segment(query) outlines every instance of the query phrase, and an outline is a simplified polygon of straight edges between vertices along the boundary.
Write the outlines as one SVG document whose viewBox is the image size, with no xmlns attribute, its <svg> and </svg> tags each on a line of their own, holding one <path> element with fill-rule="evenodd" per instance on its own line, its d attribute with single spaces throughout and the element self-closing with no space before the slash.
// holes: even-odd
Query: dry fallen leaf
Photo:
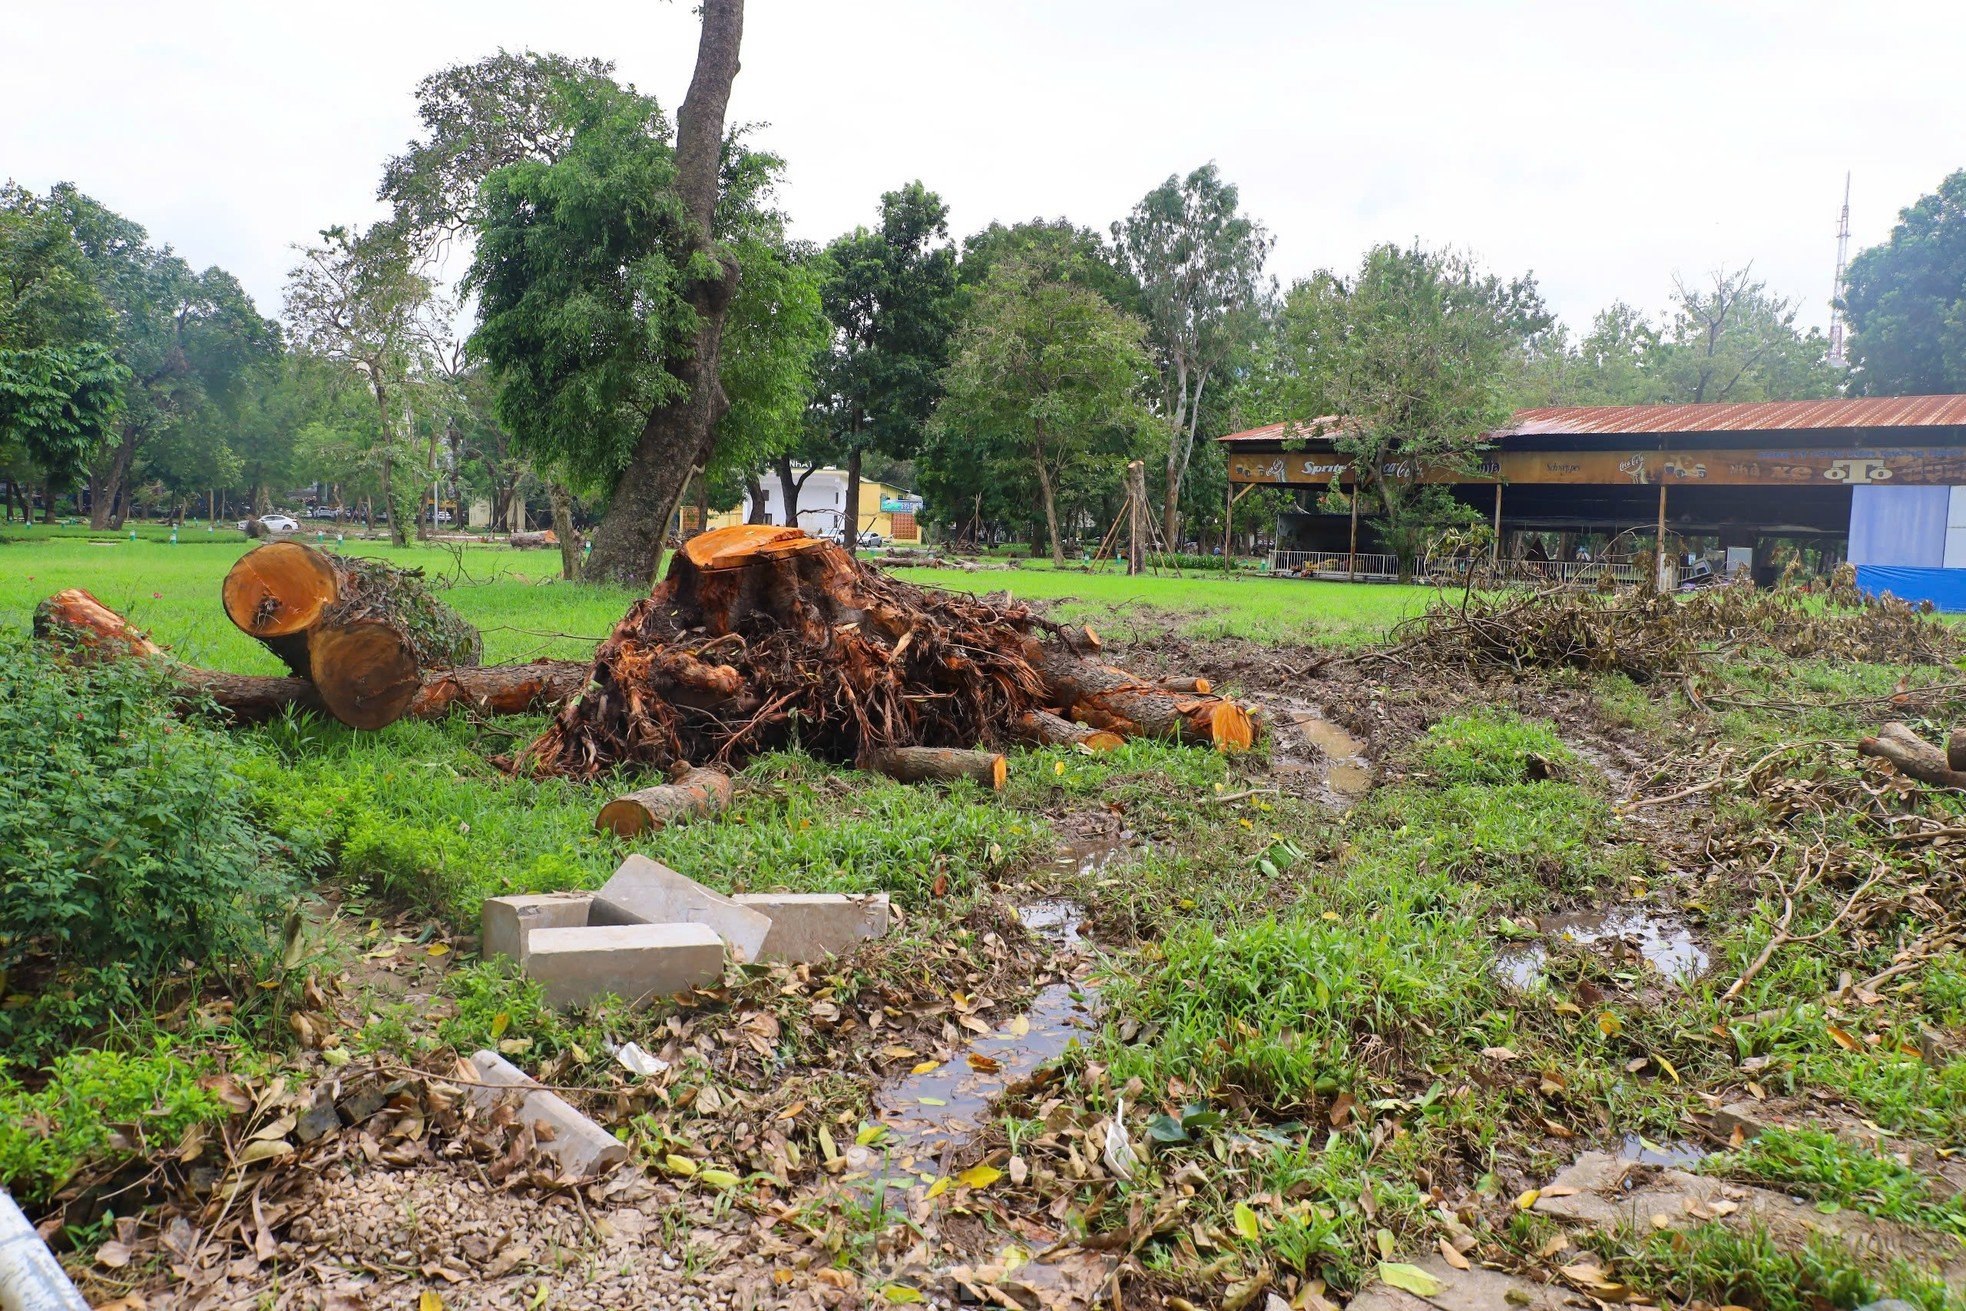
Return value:
<svg viewBox="0 0 1966 1311">
<path fill-rule="evenodd" d="M 1444 1260 L 1452 1267 L 1459 1270 L 1469 1270 L 1471 1266 L 1466 1257 L 1447 1239 L 1443 1238 L 1438 1241 L 1439 1249 Z"/>
</svg>

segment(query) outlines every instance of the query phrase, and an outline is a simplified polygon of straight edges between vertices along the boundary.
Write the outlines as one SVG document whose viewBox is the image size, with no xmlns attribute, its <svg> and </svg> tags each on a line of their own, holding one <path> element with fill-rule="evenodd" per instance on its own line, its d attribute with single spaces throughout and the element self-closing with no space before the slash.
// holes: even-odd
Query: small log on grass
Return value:
<svg viewBox="0 0 1966 1311">
<path fill-rule="evenodd" d="M 1159 680 L 1158 686 L 1165 691 L 1189 695 L 1209 695 L 1212 691 L 1212 683 L 1207 678 L 1175 678 Z"/>
<path fill-rule="evenodd" d="M 1047 646 L 1035 663 L 1054 703 L 1065 707 L 1071 718 L 1126 737 L 1140 736 L 1171 737 L 1186 744 L 1212 745 L 1224 751 L 1249 748 L 1255 740 L 1255 726 L 1248 713 L 1234 703 L 1220 697 L 1174 693 L 1122 670 L 1086 659 L 1061 647 Z"/>
<path fill-rule="evenodd" d="M 692 767 L 671 782 L 625 794 L 607 803 L 596 818 L 595 828 L 626 838 L 651 830 L 658 831 L 687 818 L 714 815 L 728 808 L 732 798 L 731 778 L 719 771 Z"/>
<path fill-rule="evenodd" d="M 994 790 L 1001 790 L 1007 782 L 1007 761 L 1003 755 L 991 751 L 917 746 L 891 748 L 870 752 L 863 763 L 865 768 L 903 782 L 972 780 Z"/>
<path fill-rule="evenodd" d="M 289 541 L 269 543 L 243 555 L 226 577 L 221 593 L 226 611 L 238 628 L 261 641 L 297 675 L 312 682 L 330 713 L 353 728 L 378 729 L 405 714 L 423 686 L 425 671 L 479 665 L 483 644 L 476 630 L 427 590 L 420 571 L 398 569 L 375 559 L 334 555 Z"/>
<path fill-rule="evenodd" d="M 1082 745 L 1093 751 L 1109 751 L 1124 745 L 1124 738 L 1117 734 L 1070 721 L 1048 711 L 1033 710 L 1019 717 L 1014 726 L 1014 738 L 1020 743 L 1031 746 Z"/>
<path fill-rule="evenodd" d="M 1966 771 L 1951 768 L 1947 752 L 1925 741 L 1900 721 L 1892 721 L 1885 724 L 1874 737 L 1864 737 L 1857 746 L 1860 754 L 1887 760 L 1903 774 L 1933 786 L 1966 790 Z"/>
</svg>

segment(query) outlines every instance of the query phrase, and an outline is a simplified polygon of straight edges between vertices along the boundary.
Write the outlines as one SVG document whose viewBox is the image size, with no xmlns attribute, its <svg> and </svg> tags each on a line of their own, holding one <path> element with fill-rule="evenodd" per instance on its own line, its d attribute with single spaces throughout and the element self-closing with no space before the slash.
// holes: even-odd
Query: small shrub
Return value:
<svg viewBox="0 0 1966 1311">
<path fill-rule="evenodd" d="M 191 962 L 230 962 L 260 953 L 291 884 L 276 843 L 254 820 L 243 786 L 228 764 L 232 745 L 218 732 L 178 718 L 158 673 L 142 662 L 124 661 L 73 670 L 19 635 L 0 637 L 0 851 L 6 854 L 0 889 L 0 1047 L 16 1058 L 37 1059 L 130 1007 L 143 989 Z"/>
<path fill-rule="evenodd" d="M 74 1051 L 55 1060 L 44 1085 L 31 1093 L 0 1068 L 0 1182 L 30 1207 L 46 1201 L 83 1165 L 118 1151 L 133 1153 L 137 1149 L 116 1147 L 118 1140 L 158 1147 L 173 1145 L 193 1123 L 222 1120 L 226 1109 L 198 1082 L 205 1066 L 173 1051 L 162 1039 L 152 1051 L 127 1053 L 92 1050 Z"/>
</svg>

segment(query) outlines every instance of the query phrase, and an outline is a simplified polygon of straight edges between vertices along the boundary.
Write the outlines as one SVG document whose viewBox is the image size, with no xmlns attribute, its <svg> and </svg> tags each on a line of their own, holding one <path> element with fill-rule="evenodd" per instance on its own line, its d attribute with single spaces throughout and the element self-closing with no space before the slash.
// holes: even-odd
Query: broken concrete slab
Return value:
<svg viewBox="0 0 1966 1311">
<path fill-rule="evenodd" d="M 772 925 L 770 917 L 710 889 L 643 855 L 631 855 L 594 895 L 586 923 L 591 926 L 647 924 L 703 924 L 713 929 L 744 961 L 757 961 Z"/>
<path fill-rule="evenodd" d="M 481 914 L 481 955 L 488 960 L 503 956 L 523 965 L 529 936 L 532 930 L 542 928 L 579 927 L 587 925 L 592 897 L 585 892 L 491 897 L 484 902 Z"/>
<path fill-rule="evenodd" d="M 890 899 L 887 893 L 861 894 L 748 893 L 735 896 L 736 903 L 765 914 L 772 924 L 757 959 L 793 963 L 809 962 L 844 953 L 859 943 L 885 936 L 890 921 Z"/>
<path fill-rule="evenodd" d="M 518 1115 L 521 1122 L 533 1126 L 540 1149 L 556 1163 L 563 1178 L 589 1179 L 628 1160 L 629 1148 L 555 1094 L 538 1086 L 532 1079 L 495 1052 L 480 1049 L 470 1060 L 478 1083 L 464 1086 L 466 1098 L 482 1107 L 493 1107 L 505 1096 L 519 1095 Z"/>
<path fill-rule="evenodd" d="M 1348 1311 L 1563 1311 L 1571 1294 L 1564 1287 L 1547 1285 L 1478 1267 L 1468 1270 L 1457 1270 L 1436 1256 L 1413 1263 L 1432 1277 L 1440 1290 L 1424 1297 L 1381 1283 L 1371 1284 L 1349 1303 Z"/>
<path fill-rule="evenodd" d="M 700 923 L 653 923 L 536 929 L 530 934 L 526 964 L 527 975 L 542 985 L 547 1004 L 557 1007 L 580 1006 L 606 994 L 636 1004 L 718 982 L 725 963 L 725 942 L 710 926 Z"/>
</svg>

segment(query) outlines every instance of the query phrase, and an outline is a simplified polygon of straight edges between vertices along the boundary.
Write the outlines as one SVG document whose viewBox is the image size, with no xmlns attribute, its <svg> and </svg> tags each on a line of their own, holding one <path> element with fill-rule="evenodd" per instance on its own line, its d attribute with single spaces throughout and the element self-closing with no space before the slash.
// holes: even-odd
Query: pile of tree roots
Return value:
<svg viewBox="0 0 1966 1311">
<path fill-rule="evenodd" d="M 1840 576 L 1825 587 L 1756 589 L 1743 581 L 1690 594 L 1664 595 L 1638 590 L 1604 593 L 1559 588 L 1535 592 L 1468 593 L 1440 599 L 1425 613 L 1396 627 L 1390 647 L 1365 659 L 1407 665 L 1515 675 L 1530 669 L 1573 668 L 1595 672 L 1620 672 L 1641 683 L 1695 673 L 1703 657 L 1743 649 L 1767 649 L 1793 659 L 1825 658 L 1916 665 L 1947 665 L 1966 655 L 1966 637 L 1933 617 L 1929 608 L 1860 592 L 1848 576 Z"/>
<path fill-rule="evenodd" d="M 1170 689 L 1099 662 L 1097 635 L 1049 622 L 1020 604 L 926 590 L 861 563 L 835 545 L 792 528 L 746 524 L 702 534 L 679 550 L 664 581 L 630 609 L 597 653 L 587 687 L 518 758 L 522 768 L 586 779 L 623 766 L 668 770 L 687 765 L 734 767 L 762 752 L 796 746 L 817 757 L 909 777 L 1001 777 L 1001 761 L 976 759 L 1003 745 L 1081 742 L 1096 749 L 1130 736 L 1159 736 L 1231 750 L 1252 744 L 1255 726 L 1241 706 L 1215 695 Z"/>
</svg>

